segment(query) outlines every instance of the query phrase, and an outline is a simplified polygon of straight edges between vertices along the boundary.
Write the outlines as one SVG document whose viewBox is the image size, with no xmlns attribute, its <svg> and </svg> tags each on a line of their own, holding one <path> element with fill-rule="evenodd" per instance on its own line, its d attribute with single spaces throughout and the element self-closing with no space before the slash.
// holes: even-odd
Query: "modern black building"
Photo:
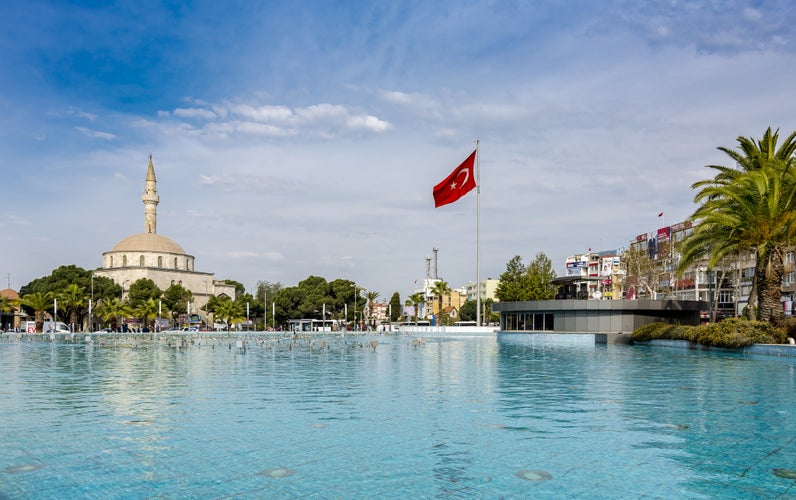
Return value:
<svg viewBox="0 0 796 500">
<path fill-rule="evenodd" d="M 628 341 L 631 333 L 639 327 L 652 322 L 661 322 L 688 325 L 696 325 L 700 323 L 703 311 L 709 311 L 709 303 L 702 301 L 687 301 L 668 299 L 664 300 L 557 300 L 495 303 L 492 307 L 494 312 L 500 313 L 500 325 L 499 332 L 530 333 L 573 333 L 604 334 L 608 343 L 624 343 Z"/>
</svg>

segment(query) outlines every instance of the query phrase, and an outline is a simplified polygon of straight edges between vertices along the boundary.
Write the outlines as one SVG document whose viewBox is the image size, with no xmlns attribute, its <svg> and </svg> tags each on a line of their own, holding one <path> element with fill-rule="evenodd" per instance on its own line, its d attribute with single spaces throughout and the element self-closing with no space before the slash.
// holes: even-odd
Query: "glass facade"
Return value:
<svg viewBox="0 0 796 500">
<path fill-rule="evenodd" d="M 506 331 L 554 331 L 554 313 L 521 313 L 505 313 L 501 314 L 501 330 Z"/>
</svg>

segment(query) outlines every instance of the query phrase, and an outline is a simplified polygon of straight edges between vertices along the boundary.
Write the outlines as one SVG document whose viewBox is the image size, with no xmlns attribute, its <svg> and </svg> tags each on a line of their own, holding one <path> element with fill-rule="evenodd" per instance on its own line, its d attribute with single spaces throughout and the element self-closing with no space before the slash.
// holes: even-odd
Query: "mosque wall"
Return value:
<svg viewBox="0 0 796 500">
<path fill-rule="evenodd" d="M 126 267 L 149 267 L 162 269 L 194 271 L 194 257 L 189 255 L 168 253 L 140 252 L 106 252 L 103 256 L 103 268 L 108 269 Z"/>
</svg>

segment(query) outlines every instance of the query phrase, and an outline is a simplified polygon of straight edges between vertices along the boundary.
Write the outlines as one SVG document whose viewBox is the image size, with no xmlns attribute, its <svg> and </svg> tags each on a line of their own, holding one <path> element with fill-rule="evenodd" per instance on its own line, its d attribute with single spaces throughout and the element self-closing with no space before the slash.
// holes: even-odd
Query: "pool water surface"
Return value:
<svg viewBox="0 0 796 500">
<path fill-rule="evenodd" d="M 151 497 L 336 498 L 485 498 L 796 497 L 796 364 L 795 359 L 633 346 L 505 342 L 489 337 L 415 337 L 398 335 L 370 337 L 318 336 L 310 340 L 247 336 L 242 350 L 234 338 L 178 348 L 162 343 L 142 343 L 134 347 L 16 341 L 0 344 L 0 498 L 147 498 Z"/>
</svg>

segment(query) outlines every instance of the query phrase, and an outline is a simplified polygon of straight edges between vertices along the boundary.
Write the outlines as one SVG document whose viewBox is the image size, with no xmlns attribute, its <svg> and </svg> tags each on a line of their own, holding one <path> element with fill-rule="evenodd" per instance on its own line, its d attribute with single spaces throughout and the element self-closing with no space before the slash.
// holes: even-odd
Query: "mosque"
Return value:
<svg viewBox="0 0 796 500">
<path fill-rule="evenodd" d="M 150 154 L 143 195 L 145 232 L 129 236 L 121 240 L 109 251 L 103 253 L 103 267 L 94 271 L 94 275 L 108 277 L 123 288 L 123 297 L 127 297 L 130 285 L 139 279 L 148 278 L 164 291 L 173 284 L 179 284 L 192 293 L 191 314 L 201 314 L 206 321 L 205 313 L 199 309 L 208 303 L 209 297 L 225 295 L 235 300 L 235 287 L 215 278 L 213 273 L 199 272 L 194 269 L 195 257 L 186 253 L 178 243 L 167 237 L 157 233 L 157 206 L 160 200 L 157 192 L 155 171 Z"/>
</svg>

